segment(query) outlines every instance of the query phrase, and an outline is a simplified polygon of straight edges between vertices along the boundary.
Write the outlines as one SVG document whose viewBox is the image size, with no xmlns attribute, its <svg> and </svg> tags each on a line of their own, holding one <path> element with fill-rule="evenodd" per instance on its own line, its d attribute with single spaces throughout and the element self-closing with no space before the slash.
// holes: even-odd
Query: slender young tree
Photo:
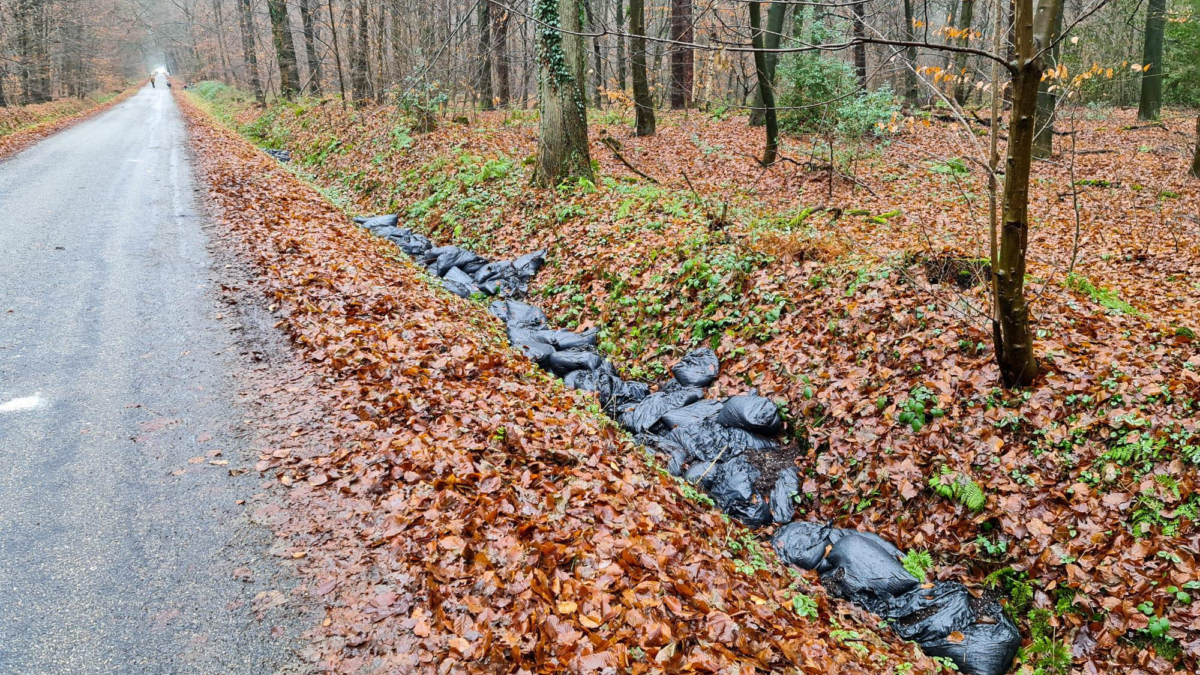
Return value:
<svg viewBox="0 0 1200 675">
<path fill-rule="evenodd" d="M 753 1 L 748 3 L 750 25 L 758 87 L 761 93 L 762 105 L 764 112 L 766 132 L 766 143 L 761 163 L 768 166 L 775 163 L 778 153 L 778 130 L 772 82 L 767 71 L 767 59 L 764 50 L 764 32 L 761 28 L 761 2 Z"/>
<path fill-rule="evenodd" d="M 854 21 L 853 26 L 853 36 L 855 40 L 853 51 L 855 69 L 860 85 L 865 86 L 867 78 L 867 62 L 866 45 L 865 0 L 853 4 Z"/>
<path fill-rule="evenodd" d="M 241 34 L 245 67 L 247 69 L 251 87 L 256 100 L 260 103 L 265 102 L 265 97 L 258 70 L 257 55 L 254 43 L 253 22 L 250 0 L 239 0 L 239 25 Z"/>
<path fill-rule="evenodd" d="M 498 105 L 502 107 L 508 107 L 511 96 L 510 69 L 508 49 L 508 32 L 509 12 L 507 8 L 498 5 L 493 7 L 492 13 L 493 19 L 493 41 L 496 81 L 496 97 Z M 495 0 L 485 0 L 491 3 Z"/>
<path fill-rule="evenodd" d="M 317 53 L 316 42 L 316 30 L 313 9 L 310 0 L 299 0 L 299 7 L 301 18 L 308 70 L 308 89 L 314 94 L 319 96 L 321 92 L 321 75 L 320 60 Z"/>
<path fill-rule="evenodd" d="M 670 37 L 673 42 L 670 49 L 670 66 L 671 70 L 670 85 L 670 104 L 673 109 L 682 109 L 691 106 L 693 91 L 693 52 L 691 47 L 681 43 L 690 43 L 694 40 L 693 22 L 693 0 L 671 0 Z"/>
<path fill-rule="evenodd" d="M 1138 113 L 1138 118 L 1142 120 L 1155 120 L 1159 118 L 1162 100 L 1163 52 L 1166 0 L 1149 0 L 1147 8 L 1141 76 L 1141 89 Z"/>
<path fill-rule="evenodd" d="M 644 0 L 629 0 L 629 13 L 631 64 L 633 91 L 636 119 L 635 136 L 650 136 L 655 134 L 656 124 L 653 102 L 650 94 L 647 71 L 646 54 L 645 23 Z"/>
<path fill-rule="evenodd" d="M 351 84 L 355 103 L 365 102 L 370 97 L 368 74 L 368 14 L 369 10 L 367 0 L 359 0 L 357 15 L 357 31 L 351 30 L 352 41 L 351 46 Z"/>
<path fill-rule="evenodd" d="M 624 7 L 623 0 L 616 0 L 616 32 L 617 72 L 617 85 L 620 90 L 624 91 L 627 85 L 626 44 L 625 31 L 626 12 Z"/>
<path fill-rule="evenodd" d="M 272 29 L 272 34 L 280 75 L 280 93 L 285 98 L 292 98 L 300 91 L 300 80 L 289 15 L 286 0 L 268 0 L 268 8 Z"/>
<path fill-rule="evenodd" d="M 763 36 L 765 49 L 765 63 L 767 80 L 773 87 L 778 59 L 778 54 L 772 51 L 779 48 L 781 41 L 786 11 L 788 6 L 788 2 L 772 2 L 768 7 L 765 36 Z M 763 87 L 756 87 L 755 97 L 749 120 L 750 126 L 761 126 L 765 124 L 767 110 L 763 97 Z"/>
<path fill-rule="evenodd" d="M 492 85 L 492 68 L 491 57 L 492 53 L 491 36 L 492 30 L 491 7 L 489 1 L 481 0 L 476 5 L 477 11 L 478 47 L 479 51 L 477 67 L 477 83 L 476 88 L 480 98 L 480 108 L 486 111 L 494 109 L 494 97 Z"/>
<path fill-rule="evenodd" d="M 1190 173 L 1193 177 L 1200 178 L 1200 116 L 1198 116 L 1196 123 L 1196 146 L 1194 151 L 1194 155 L 1190 171 Z"/>
<path fill-rule="evenodd" d="M 918 96 L 918 82 L 916 70 L 918 66 L 917 61 L 917 49 L 913 44 L 905 48 L 905 58 L 906 62 L 904 72 L 904 98 L 907 104 L 911 106 L 916 104 Z M 913 6 L 913 0 L 904 0 L 903 5 L 905 26 L 904 31 L 904 39 L 910 42 L 916 42 Z"/>
<path fill-rule="evenodd" d="M 957 79 L 954 89 L 954 99 L 960 105 L 965 105 L 970 92 L 969 84 L 966 72 L 968 54 L 964 52 L 954 54 L 954 75 Z M 956 42 L 959 47 L 969 47 L 971 35 L 975 4 L 975 0 L 962 0 L 957 27 L 960 34 Z"/>
<path fill-rule="evenodd" d="M 535 181 L 542 186 L 553 187 L 573 178 L 583 178 L 594 181 L 588 142 L 588 132 L 584 96 L 586 49 L 584 42 L 580 0 L 534 0 L 534 14 L 537 21 L 537 47 L 540 129 Z"/>
<path fill-rule="evenodd" d="M 1056 94 L 1050 90 L 1051 82 L 1050 78 L 1043 78 L 1039 84 L 1036 124 L 1036 130 L 1033 147 L 1033 157 L 1041 159 L 1050 157 L 1053 152 L 1054 119 L 1057 100 Z M 1051 15 L 1051 26 L 1050 39 L 1056 39 L 1061 29 L 1064 4 L 1063 0 L 1039 0 L 1039 11 L 1044 4 Z M 1050 71 L 1057 67 L 1060 47 L 1056 44 L 1046 55 L 1045 68 Z"/>
</svg>

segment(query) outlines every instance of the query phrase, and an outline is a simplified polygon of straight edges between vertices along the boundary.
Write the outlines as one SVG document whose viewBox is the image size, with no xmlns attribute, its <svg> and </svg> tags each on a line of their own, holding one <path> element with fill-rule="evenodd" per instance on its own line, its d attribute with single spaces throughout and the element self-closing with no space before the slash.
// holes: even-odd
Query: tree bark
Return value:
<svg viewBox="0 0 1200 675">
<path fill-rule="evenodd" d="M 320 61 L 317 54 L 316 41 L 316 31 L 313 10 L 310 4 L 311 0 L 300 0 L 299 8 L 301 16 L 309 79 L 309 90 L 318 97 L 321 93 L 321 80 Z"/>
<path fill-rule="evenodd" d="M 908 46 L 906 50 L 906 64 L 904 76 L 905 87 L 904 96 L 905 101 L 911 106 L 916 104 L 918 96 L 918 82 L 916 70 L 918 66 L 917 61 L 917 50 L 915 46 Z M 905 39 L 910 42 L 916 42 L 914 23 L 913 0 L 904 0 L 903 5 L 905 26 L 904 33 Z"/>
<path fill-rule="evenodd" d="M 1050 157 L 1053 152 L 1053 123 L 1057 101 L 1057 95 L 1050 91 L 1051 79 L 1043 78 L 1039 84 L 1037 100 L 1036 130 L 1033 145 L 1033 157 L 1041 159 Z M 1039 12 L 1043 4 L 1050 15 L 1051 28 L 1048 38 L 1052 40 L 1058 37 L 1061 30 L 1064 4 L 1063 0 L 1040 0 Z M 1048 54 L 1044 66 L 1045 71 L 1057 68 L 1059 52 L 1057 44 Z"/>
<path fill-rule="evenodd" d="M 867 63 L 866 44 L 860 41 L 866 37 L 865 14 L 865 1 L 853 4 L 854 21 L 853 26 L 853 36 L 858 42 L 854 45 L 853 52 L 855 69 L 860 85 L 865 86 L 867 78 Z"/>
<path fill-rule="evenodd" d="M 329 17 L 335 62 L 335 66 L 337 71 L 339 91 L 341 96 L 343 109 L 346 105 L 346 92 L 337 29 L 333 9 L 333 0 L 327 0 L 327 9 Z M 243 2 L 248 2 L 248 0 L 243 0 Z"/>
<path fill-rule="evenodd" d="M 272 28 L 272 34 L 280 75 L 280 93 L 285 98 L 291 99 L 299 92 L 300 82 L 297 61 L 286 0 L 268 0 L 268 7 Z"/>
<path fill-rule="evenodd" d="M 625 19 L 626 15 L 623 0 L 616 0 L 616 30 L 618 34 L 616 37 L 617 67 L 617 86 L 623 93 L 626 89 L 627 83 L 627 76 L 625 30 Z"/>
<path fill-rule="evenodd" d="M 788 2 L 772 2 L 769 6 L 767 14 L 766 32 L 763 38 L 765 49 L 770 50 L 778 49 L 780 45 L 786 11 L 788 6 Z M 751 126 L 763 126 L 766 121 L 767 106 L 763 98 L 763 91 L 762 87 L 757 87 L 749 122 Z M 767 80 L 773 88 L 778 57 L 776 53 L 767 50 L 765 54 L 765 64 Z"/>
<path fill-rule="evenodd" d="M 1149 0 L 1147 10 L 1141 80 L 1141 92 L 1138 113 L 1138 118 L 1142 120 L 1155 120 L 1159 118 L 1162 100 L 1163 51 L 1166 1 L 1162 0 Z"/>
<path fill-rule="evenodd" d="M 537 184 L 552 188 L 570 179 L 583 178 L 595 182 L 589 151 L 586 112 L 584 96 L 586 49 L 582 33 L 581 8 L 578 0 L 534 0 L 534 13 L 539 22 L 537 46 L 540 125 L 538 156 L 534 179 Z"/>
<path fill-rule="evenodd" d="M 758 87 L 762 101 L 762 106 L 765 112 L 766 142 L 763 156 L 761 163 L 768 166 L 776 162 L 778 151 L 778 131 L 772 83 L 767 71 L 767 61 L 766 54 L 763 50 L 765 41 L 761 25 L 761 2 L 754 1 L 749 3 L 749 13 L 751 33 Z"/>
<path fill-rule="evenodd" d="M 650 136 L 655 134 L 656 124 L 653 102 L 650 94 L 647 73 L 644 0 L 629 0 L 629 15 L 632 82 L 636 119 L 635 136 Z"/>
<path fill-rule="evenodd" d="M 602 107 L 603 71 L 603 60 L 601 52 L 599 22 L 593 10 L 590 0 L 582 0 L 590 31 L 597 35 L 592 40 L 593 54 L 592 74 L 593 78 L 593 107 L 598 109 Z"/>
<path fill-rule="evenodd" d="M 1041 78 L 1043 62 L 1036 55 L 1043 45 L 1047 44 L 1052 25 L 1048 6 L 1039 7 L 1035 18 L 1031 0 L 1016 0 L 1014 9 L 1015 57 L 1012 92 L 1012 108 L 1009 127 L 998 264 L 996 271 L 996 304 L 993 325 L 996 356 L 1003 382 L 1008 387 L 1027 386 L 1037 378 L 1039 367 L 1034 356 L 1028 309 L 1024 296 L 1029 220 L 1029 189 L 1038 85 Z"/>
<path fill-rule="evenodd" d="M 1200 178 L 1200 116 L 1198 116 L 1196 123 L 1196 146 L 1190 172 L 1193 177 Z"/>
<path fill-rule="evenodd" d="M 356 104 L 366 101 L 370 96 L 367 70 L 368 66 L 368 9 L 367 0 L 359 0 L 357 16 L 357 34 L 352 30 L 351 59 L 351 81 L 353 97 Z"/>
<path fill-rule="evenodd" d="M 673 43 L 670 48 L 671 66 L 670 91 L 670 104 L 673 109 L 681 109 L 689 107 L 692 103 L 693 81 L 693 51 L 691 47 Z M 692 22 L 693 0 L 671 0 L 671 12 L 670 37 L 673 42 L 691 43 L 694 38 Z"/>
<path fill-rule="evenodd" d="M 260 103 L 265 103 L 265 96 L 259 75 L 256 50 L 254 45 L 253 28 L 253 21 L 250 0 L 240 0 L 239 7 L 239 25 L 241 34 L 245 66 L 248 70 L 250 84 L 256 100 Z"/>
<path fill-rule="evenodd" d="M 493 40 L 495 56 L 496 84 L 496 96 L 498 105 L 502 107 L 508 107 L 511 97 L 510 68 L 508 53 L 508 33 L 509 11 L 502 7 L 496 7 L 493 13 Z"/>
<path fill-rule="evenodd" d="M 492 21 L 490 13 L 490 3 L 486 0 L 479 0 L 477 4 L 477 18 L 479 38 L 478 43 L 479 53 L 477 67 L 477 91 L 479 95 L 481 109 L 486 111 L 494 109 L 494 97 L 492 85 L 491 39 Z"/>
<path fill-rule="evenodd" d="M 954 90 L 954 99 L 960 105 L 965 105 L 970 92 L 965 72 L 968 54 L 960 52 L 954 56 L 954 75 L 956 79 Z M 968 47 L 970 42 L 970 33 L 973 19 L 975 0 L 962 0 L 961 12 L 959 15 L 957 28 L 962 33 L 956 41 L 959 47 Z"/>
</svg>

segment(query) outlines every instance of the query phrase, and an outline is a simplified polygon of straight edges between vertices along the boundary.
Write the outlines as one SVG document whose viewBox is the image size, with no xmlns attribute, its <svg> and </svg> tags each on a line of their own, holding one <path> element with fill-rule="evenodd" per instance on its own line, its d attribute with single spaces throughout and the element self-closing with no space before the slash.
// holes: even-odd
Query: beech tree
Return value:
<svg viewBox="0 0 1200 675">
<path fill-rule="evenodd" d="M 692 101 L 694 65 L 692 46 L 683 43 L 691 43 L 694 38 L 692 19 L 693 11 L 692 0 L 671 0 L 671 14 L 670 37 L 672 41 L 670 65 L 670 103 L 672 108 L 681 109 L 690 106 Z"/>
<path fill-rule="evenodd" d="M 778 151 L 778 129 L 772 81 L 768 72 L 767 55 L 764 51 L 764 36 L 761 27 L 761 3 L 756 1 L 748 2 L 749 20 L 754 50 L 754 61 L 766 129 L 766 142 L 761 163 L 769 166 L 777 161 Z"/>
<path fill-rule="evenodd" d="M 584 83 L 586 52 L 582 32 L 582 9 L 579 0 L 534 0 L 535 17 L 538 22 L 537 49 L 540 128 L 535 181 L 542 186 L 556 186 L 569 179 L 584 178 L 594 181 L 588 142 L 588 133 L 583 89 Z"/>
<path fill-rule="evenodd" d="M 1142 120 L 1155 120 L 1159 118 L 1162 100 L 1163 52 L 1166 0 L 1148 0 L 1146 17 L 1141 75 L 1141 91 L 1138 112 L 1138 118 Z"/>
<path fill-rule="evenodd" d="M 629 21 L 631 37 L 630 42 L 633 94 L 636 120 L 635 133 L 638 137 L 654 135 L 656 128 L 656 120 L 647 77 L 644 0 L 629 0 Z"/>
<path fill-rule="evenodd" d="M 300 91 L 300 80 L 289 15 L 286 0 L 268 0 L 268 7 L 271 23 L 273 40 L 280 76 L 280 93 L 285 98 L 292 98 Z"/>
</svg>

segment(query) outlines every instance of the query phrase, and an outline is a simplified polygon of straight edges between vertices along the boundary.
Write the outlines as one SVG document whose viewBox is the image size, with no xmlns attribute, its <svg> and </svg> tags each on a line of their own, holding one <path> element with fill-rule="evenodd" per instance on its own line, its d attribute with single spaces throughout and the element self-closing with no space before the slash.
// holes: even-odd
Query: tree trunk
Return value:
<svg viewBox="0 0 1200 675">
<path fill-rule="evenodd" d="M 1009 127 L 998 264 L 996 271 L 996 305 L 993 326 L 996 356 L 1003 382 L 1008 387 L 1027 386 L 1037 378 L 1039 367 L 1034 356 L 1028 309 L 1024 295 L 1029 219 L 1029 188 L 1038 87 L 1042 72 L 1041 58 L 1034 58 L 1041 46 L 1047 44 L 1043 38 L 1049 34 L 1052 23 L 1047 6 L 1039 7 L 1036 24 L 1031 0 L 1016 0 L 1014 13 L 1015 53 L 1012 93 L 1012 108 Z"/>
<path fill-rule="evenodd" d="M 583 178 L 594 181 L 589 150 L 586 111 L 584 97 L 586 49 L 582 33 L 580 0 L 534 0 L 534 14 L 539 23 L 537 44 L 540 127 L 538 155 L 534 182 L 545 187 L 554 187 L 570 179 Z"/>
<path fill-rule="evenodd" d="M 1141 92 L 1138 113 L 1138 118 L 1142 120 L 1157 120 L 1159 116 L 1162 100 L 1163 53 L 1166 0 L 1149 0 L 1147 9 L 1141 81 Z"/>
<path fill-rule="evenodd" d="M 253 28 L 253 21 L 250 0 L 240 0 L 239 7 L 239 24 L 242 41 L 245 66 L 248 70 L 250 84 L 256 100 L 260 103 L 265 103 L 265 96 L 259 75 L 256 50 L 254 45 Z"/>
<path fill-rule="evenodd" d="M 333 9 L 333 0 L 327 0 L 327 9 L 329 16 L 334 55 L 335 59 L 335 66 L 337 71 L 339 90 L 344 108 L 346 101 L 346 92 L 337 29 Z M 249 0 L 243 0 L 244 3 Z"/>
<path fill-rule="evenodd" d="M 496 95 L 498 106 L 507 107 L 511 98 L 510 67 L 507 47 L 508 43 L 508 32 L 509 10 L 503 7 L 496 7 L 493 13 L 493 40 L 495 56 L 496 83 L 497 87 Z"/>
<path fill-rule="evenodd" d="M 672 44 L 670 48 L 671 61 L 670 104 L 673 109 L 681 109 L 689 107 L 692 101 L 693 81 L 693 51 L 690 46 Z M 692 22 L 693 0 L 671 0 L 671 10 L 670 39 L 677 43 L 691 43 L 694 37 Z"/>
<path fill-rule="evenodd" d="M 916 70 L 918 66 L 917 61 L 917 50 L 915 46 L 908 46 L 906 50 L 906 60 L 904 76 L 905 87 L 904 98 L 909 106 L 915 105 L 918 98 L 918 82 Z M 905 41 L 916 42 L 914 23 L 913 0 L 904 0 L 903 4 L 905 27 L 904 31 Z"/>
<path fill-rule="evenodd" d="M 749 13 L 751 34 L 758 88 L 761 95 L 762 105 L 765 112 L 766 142 L 761 164 L 769 166 L 776 161 L 778 152 L 778 131 L 772 83 L 767 71 L 767 61 L 766 54 L 763 50 L 765 41 L 761 25 L 761 3 L 753 0 L 749 5 Z"/>
<path fill-rule="evenodd" d="M 618 34 L 616 38 L 617 43 L 616 47 L 617 55 L 617 86 L 623 93 L 626 89 L 627 83 L 627 75 L 625 37 L 625 19 L 626 15 L 623 0 L 616 0 L 616 30 Z"/>
<path fill-rule="evenodd" d="M 780 45 L 786 11 L 788 6 L 788 2 L 772 2 L 768 8 L 766 32 L 763 38 L 764 49 L 771 50 L 778 49 Z M 765 124 L 766 120 L 767 107 L 763 98 L 763 91 L 762 87 L 757 87 L 749 122 L 751 126 L 761 126 Z M 778 57 L 776 53 L 767 50 L 765 54 L 765 70 L 768 81 L 773 88 Z"/>
<path fill-rule="evenodd" d="M 268 0 L 268 7 L 272 28 L 273 41 L 280 73 L 280 92 L 283 98 L 291 99 L 299 92 L 300 84 L 297 61 L 286 0 Z"/>
<path fill-rule="evenodd" d="M 1200 116 L 1198 116 L 1196 123 L 1196 146 L 1190 172 L 1193 177 L 1200 178 Z"/>
<path fill-rule="evenodd" d="M 494 97 L 492 85 L 491 40 L 492 21 L 490 11 L 490 3 L 486 0 L 479 0 L 477 4 L 477 18 L 479 38 L 478 43 L 479 51 L 477 79 L 477 91 L 479 95 L 481 109 L 486 111 L 494 109 Z"/>
<path fill-rule="evenodd" d="M 590 0 L 582 0 L 588 23 L 588 29 L 598 36 L 593 38 L 593 62 L 591 71 L 593 75 L 593 107 L 598 109 L 602 107 L 601 95 L 603 87 L 603 61 L 599 36 L 601 32 L 598 19 L 593 11 Z"/>
<path fill-rule="evenodd" d="M 1051 79 L 1043 78 L 1039 84 L 1037 103 L 1036 128 L 1033 146 L 1033 157 L 1041 159 L 1050 157 L 1053 152 L 1053 123 L 1057 100 L 1056 94 L 1050 91 Z M 1064 0 L 1041 0 L 1038 7 L 1046 6 L 1046 11 L 1050 12 L 1051 31 L 1047 37 L 1052 40 L 1057 38 L 1061 30 Z M 1059 49 L 1056 45 L 1048 54 L 1043 69 L 1050 70 L 1057 68 Z"/>
<path fill-rule="evenodd" d="M 853 6 L 854 19 L 853 26 L 853 36 L 857 41 L 854 46 L 853 52 L 855 69 L 860 85 L 865 86 L 867 78 L 867 63 L 866 44 L 860 40 L 866 37 L 865 14 L 865 2 L 856 2 Z"/>
<path fill-rule="evenodd" d="M 358 4 L 357 27 L 357 36 L 352 31 L 351 60 L 351 80 L 353 97 L 356 104 L 366 101 L 369 97 L 368 64 L 368 7 L 367 0 L 360 0 Z"/>
<path fill-rule="evenodd" d="M 965 105 L 970 92 L 965 72 L 967 64 L 967 54 L 959 52 L 954 56 L 954 74 L 956 83 L 954 89 L 954 99 L 960 105 Z M 970 34 L 974 11 L 975 0 L 963 0 L 957 28 L 961 33 L 957 41 L 959 47 L 968 47 L 970 42 Z"/>
<path fill-rule="evenodd" d="M 644 0 L 629 0 L 629 20 L 632 79 L 636 118 L 635 136 L 650 136 L 655 134 L 656 124 L 652 98 L 650 94 L 647 73 Z"/>
<path fill-rule="evenodd" d="M 316 31 L 313 11 L 310 4 L 311 0 L 300 0 L 299 8 L 302 20 L 302 24 L 309 78 L 309 90 L 318 97 L 321 93 L 321 81 L 320 62 L 317 54 L 316 43 Z"/>
</svg>

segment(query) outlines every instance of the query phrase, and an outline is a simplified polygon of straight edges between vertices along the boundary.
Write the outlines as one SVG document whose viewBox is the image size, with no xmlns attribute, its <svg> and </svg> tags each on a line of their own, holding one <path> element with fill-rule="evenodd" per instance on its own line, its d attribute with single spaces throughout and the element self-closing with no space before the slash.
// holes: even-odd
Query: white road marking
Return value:
<svg viewBox="0 0 1200 675">
<path fill-rule="evenodd" d="M 16 398 L 0 405 L 0 413 L 6 413 L 27 411 L 36 409 L 45 405 L 45 399 L 41 398 L 40 393 L 36 393 L 32 396 Z"/>
</svg>

